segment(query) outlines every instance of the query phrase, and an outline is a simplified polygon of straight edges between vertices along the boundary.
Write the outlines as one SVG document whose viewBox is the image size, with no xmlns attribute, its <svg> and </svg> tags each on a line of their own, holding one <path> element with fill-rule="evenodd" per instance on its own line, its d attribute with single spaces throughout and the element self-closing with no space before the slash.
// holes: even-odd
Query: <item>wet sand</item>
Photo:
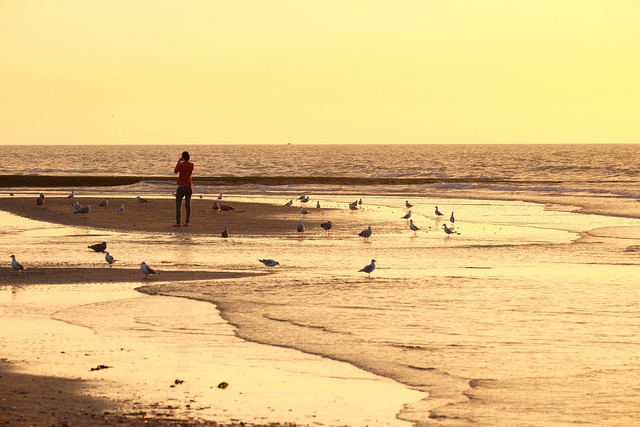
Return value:
<svg viewBox="0 0 640 427">
<path fill-rule="evenodd" d="M 227 425 L 267 426 L 296 425 L 288 421 L 296 417 L 283 416 L 263 423 L 264 415 L 256 411 L 255 402 L 271 398 L 272 390 L 251 386 L 259 378 L 278 378 L 278 382 L 314 385 L 315 390 L 308 396 L 298 396 L 310 409 L 319 404 L 317 420 L 327 419 L 327 414 L 334 413 L 343 420 L 356 420 L 374 409 L 391 418 L 383 424 L 393 423 L 394 412 L 400 411 L 402 403 L 413 399 L 415 393 L 390 380 L 379 381 L 376 377 L 345 364 L 314 356 L 294 357 L 291 366 L 282 368 L 276 366 L 293 358 L 279 353 L 280 359 L 266 361 L 252 368 L 256 376 L 245 380 L 234 379 L 234 393 L 239 381 L 246 381 L 246 390 L 251 390 L 252 400 L 245 400 L 250 394 L 240 392 L 238 396 L 245 405 L 233 409 L 245 414 L 232 420 L 221 416 L 222 423 L 195 417 L 185 417 L 170 409 L 159 415 L 151 406 L 123 406 L 119 398 L 104 391 L 105 386 L 88 380 L 85 373 L 72 374 L 45 370 L 29 376 L 21 371 L 21 358 L 0 359 L 0 423 L 19 426 L 42 425 L 63 426 L 86 425 L 106 426 L 117 425 L 146 425 L 155 426 L 178 425 L 192 426 Z M 211 211 L 211 201 L 194 199 L 191 227 L 171 227 L 175 207 L 173 199 L 153 199 L 148 203 L 137 203 L 132 198 L 112 199 L 108 208 L 95 207 L 88 215 L 74 214 L 68 199 L 48 197 L 44 206 L 37 206 L 31 197 L 12 197 L 0 200 L 0 209 L 25 218 L 88 229 L 150 234 L 190 234 L 211 235 L 212 226 L 226 224 L 238 234 L 247 236 L 280 233 L 296 235 L 295 225 L 300 218 L 299 207 L 277 206 L 265 203 L 228 202 L 236 208 L 232 213 Z M 250 276 L 270 274 L 266 272 L 190 270 L 180 265 L 155 266 L 161 274 L 145 279 L 137 266 L 116 264 L 110 269 L 105 263 L 82 266 L 83 258 L 72 258 L 58 262 L 30 266 L 25 261 L 26 272 L 16 273 L 6 266 L 0 269 L 0 285 L 5 287 L 5 297 L 19 299 L 37 285 L 60 287 L 95 285 L 96 289 L 111 285 L 148 284 L 146 293 L 153 294 L 155 284 L 193 285 L 213 281 L 228 281 Z M 247 350 L 235 348 L 228 350 L 238 372 L 248 368 L 241 358 Z M 226 350 L 239 340 L 231 334 L 219 345 Z M 112 314 L 97 315 L 94 306 L 87 305 L 87 313 L 103 319 Z M 11 240 L 11 228 L 1 230 L 5 243 Z M 100 198 L 80 200 L 83 205 L 97 205 Z M 294 405 L 290 400 L 283 403 L 273 401 L 272 406 L 280 405 L 285 409 Z M 121 216 L 114 211 L 122 203 L 129 206 Z M 62 357 L 57 346 L 48 353 L 55 359 Z M 349 215 L 349 211 L 336 208 L 331 215 Z M 361 415 L 351 415 L 351 405 L 357 405 Z M 298 426 L 315 424 L 310 417 L 309 423 L 296 421 Z M 48 320 L 53 316 L 53 311 L 42 316 Z M 378 388 L 394 391 L 377 393 Z M 284 373 L 285 377 L 275 376 L 274 372 Z M 59 318 L 66 323 L 73 324 L 69 319 Z M 333 399 L 341 404 L 336 406 L 330 403 Z M 370 398 L 385 400 L 371 403 Z M 311 418 L 315 408 L 307 413 Z M 214 306 L 200 302 L 208 308 Z M 115 394 L 129 392 L 117 390 Z M 71 349 L 61 353 L 71 354 Z M 94 325 L 86 325 L 93 331 Z M 383 397 L 392 395 L 393 399 Z"/>
</svg>

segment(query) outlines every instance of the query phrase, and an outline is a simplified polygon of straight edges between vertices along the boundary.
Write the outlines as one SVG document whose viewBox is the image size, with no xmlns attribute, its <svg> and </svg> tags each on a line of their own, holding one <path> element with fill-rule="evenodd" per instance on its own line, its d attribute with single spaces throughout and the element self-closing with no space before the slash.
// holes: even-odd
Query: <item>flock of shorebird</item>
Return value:
<svg viewBox="0 0 640 427">
<path fill-rule="evenodd" d="M 405 199 L 406 214 L 400 218 L 407 220 L 409 228 L 415 236 L 421 229 L 413 222 L 411 209 L 414 205 Z M 107 242 L 102 242 L 87 247 L 97 252 L 104 252 L 106 261 L 110 268 L 116 260 L 107 250 Z M 76 193 L 73 191 L 66 197 L 73 200 L 72 205 L 75 213 L 88 213 L 92 210 L 90 206 L 81 206 L 74 198 Z M 459 234 L 455 229 L 455 219 L 454 212 L 451 212 L 450 219 L 451 227 L 445 223 L 441 225 L 446 235 Z M 222 198 L 222 192 L 214 203 L 212 209 L 216 211 L 233 211 L 234 208 L 221 202 Z M 140 265 L 140 269 L 147 279 L 149 275 L 160 274 L 143 261 Z M 372 259 L 370 263 L 358 271 L 367 273 L 369 278 L 376 267 L 376 260 Z M 363 237 L 367 243 L 372 235 L 372 229 L 370 225 L 365 229 L 359 232 L 358 236 Z M 280 263 L 272 259 L 259 259 L 270 271 Z M 364 201 L 360 199 L 349 203 L 349 209 L 353 211 L 361 209 Z M 11 255 L 12 262 L 11 266 L 15 273 L 26 269 Z M 328 233 L 334 227 L 331 220 L 320 223 L 320 227 Z M 300 203 L 305 204 L 310 201 L 310 196 L 302 195 L 297 198 Z M 434 213 L 437 221 L 443 218 L 443 214 L 436 205 Z M 304 232 L 306 228 L 303 222 L 299 220 L 296 230 L 300 233 Z M 44 204 L 45 195 L 40 193 L 36 201 L 37 206 Z M 300 214 L 304 217 L 310 213 L 302 204 L 299 209 Z M 229 237 L 228 227 L 224 227 L 221 235 L 224 239 Z M 137 196 L 135 200 L 139 203 L 148 203 L 148 199 Z M 109 201 L 105 198 L 98 204 L 103 207 L 108 206 Z M 293 198 L 283 205 L 288 208 L 293 205 Z M 122 204 L 116 211 L 122 213 L 126 209 Z M 316 201 L 316 209 L 321 207 L 320 201 Z"/>
</svg>

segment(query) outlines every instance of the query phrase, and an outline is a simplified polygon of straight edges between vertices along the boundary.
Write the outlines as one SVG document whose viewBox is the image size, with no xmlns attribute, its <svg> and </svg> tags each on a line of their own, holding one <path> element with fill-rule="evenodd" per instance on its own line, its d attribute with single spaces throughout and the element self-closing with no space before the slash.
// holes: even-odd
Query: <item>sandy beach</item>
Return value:
<svg viewBox="0 0 640 427">
<path fill-rule="evenodd" d="M 275 411 L 285 412 L 291 399 L 277 400 L 280 393 L 288 393 L 285 389 L 270 396 L 269 390 L 249 385 L 254 381 L 267 384 L 277 375 L 281 380 L 304 388 L 304 384 L 314 384 L 313 400 L 303 399 L 297 406 L 309 405 L 308 414 L 326 425 L 336 425 L 339 421 L 325 421 L 333 416 L 352 426 L 359 417 L 377 417 L 373 407 L 392 416 L 408 398 L 396 390 L 399 386 L 389 384 L 395 396 L 392 400 L 384 398 L 384 392 L 375 396 L 369 393 L 378 387 L 378 380 L 350 366 L 313 356 L 297 357 L 295 350 L 281 350 L 294 353 L 280 355 L 281 361 L 264 363 L 247 371 L 248 381 L 232 377 L 234 386 L 246 381 L 244 394 L 254 394 L 237 408 L 238 403 L 219 403 L 245 416 L 222 415 L 223 422 L 209 416 L 187 416 L 172 409 L 171 396 L 164 405 L 160 396 L 154 404 L 135 403 L 124 392 L 96 393 L 97 383 L 88 377 L 87 370 L 65 372 L 45 371 L 36 375 L 20 372 L 21 361 L 2 359 L 0 366 L 0 423 L 13 426 L 46 425 L 62 426 L 165 425 L 203 426 L 208 425 L 308 425 L 298 415 L 290 419 L 286 415 L 274 421 L 255 407 L 264 401 Z M 235 208 L 233 212 L 216 212 L 211 209 L 212 201 L 194 199 L 190 227 L 171 227 L 175 207 L 173 199 L 155 198 L 146 203 L 140 203 L 131 198 L 112 199 L 106 208 L 98 207 L 100 198 L 77 198 L 82 204 L 94 206 L 89 214 L 75 214 L 67 197 L 47 197 L 44 205 L 38 206 L 32 197 L 5 197 L 0 202 L 2 210 L 47 224 L 58 224 L 82 230 L 96 240 L 104 238 L 96 230 L 123 236 L 170 235 L 189 240 L 189 236 L 208 236 L 223 241 L 218 232 L 226 225 L 234 235 L 251 239 L 255 236 L 284 235 L 296 236 L 295 226 L 300 219 L 299 206 L 285 207 L 267 203 L 227 202 Z M 92 295 L 115 286 L 144 286 L 142 298 L 153 298 L 170 301 L 169 297 L 155 296 L 161 294 L 190 298 L 199 293 L 207 295 L 207 283 L 225 283 L 271 273 L 261 265 L 254 271 L 240 271 L 185 268 L 184 264 L 172 261 L 154 266 L 160 274 L 146 279 L 137 266 L 128 260 L 117 262 L 110 269 L 103 260 L 103 256 L 86 249 L 86 256 L 65 261 L 32 263 L 24 262 L 27 271 L 16 273 L 9 268 L 0 268 L 0 285 L 13 290 L 10 298 L 20 300 L 24 291 L 39 286 L 53 297 L 58 287 Z M 232 327 L 220 319 L 229 337 L 217 344 L 236 361 L 230 363 L 239 370 L 248 363 L 241 355 L 259 351 L 244 349 L 244 342 L 233 336 Z M 47 356 L 53 365 L 64 362 L 64 356 L 74 352 L 69 348 L 56 346 Z M 350 215 L 347 209 L 328 208 L 314 218 L 314 223 L 330 213 L 332 218 Z M 61 304 L 43 318 L 55 317 L 74 324 L 73 317 L 65 317 L 65 308 Z M 181 298 L 187 311 L 195 303 L 213 311 L 214 305 Z M 191 391 L 184 404 L 175 407 L 189 408 L 189 401 L 200 401 L 198 393 Z M 88 315 L 100 317 L 100 306 L 87 305 Z M 331 372 L 342 379 L 323 379 L 324 372 Z M 309 233 L 325 237 L 325 231 L 318 227 Z M 128 207 L 122 215 L 114 211 L 121 203 Z M 167 315 L 171 314 L 172 305 L 165 301 Z M 387 421 L 374 421 L 371 425 L 389 425 Z M 283 371 L 277 365 L 294 363 Z M 142 349 L 140 358 L 152 357 Z M 339 407 L 329 404 L 333 400 L 341 402 Z M 389 403 L 371 403 L 383 398 Z M 95 331 L 102 326 L 86 325 Z M 41 232 L 35 229 L 30 235 L 38 236 Z M 146 303 L 136 303 L 134 307 L 143 307 Z M 95 359 L 91 366 L 98 365 L 100 359 Z M 112 305 L 108 315 L 118 306 Z M 379 387 L 387 387 L 385 379 Z M 117 317 L 127 316 L 125 311 Z M 95 347 L 91 352 L 100 353 Z"/>
<path fill-rule="evenodd" d="M 0 209 L 21 216 L 37 220 L 77 227 L 130 232 L 153 233 L 175 233 L 219 236 L 224 227 L 228 227 L 231 235 L 295 235 L 298 221 L 303 219 L 299 212 L 300 202 L 290 207 L 284 207 L 285 199 L 281 205 L 223 200 L 223 204 L 232 207 L 232 211 L 225 212 L 213 209 L 214 200 L 195 197 L 191 201 L 192 211 L 189 227 L 175 227 L 175 200 L 171 198 L 148 198 L 146 203 L 138 202 L 135 197 L 109 199 L 108 207 L 98 206 L 103 197 L 78 196 L 74 198 L 83 206 L 92 206 L 89 214 L 75 214 L 70 199 L 63 197 L 46 197 L 43 205 L 36 205 L 37 194 L 32 196 L 0 197 Z M 349 212 L 345 203 L 342 209 L 323 208 L 322 215 L 340 215 L 347 216 Z M 126 206 L 124 212 L 118 214 L 117 209 L 122 205 Z M 184 223 L 184 206 L 181 217 Z M 307 206 L 308 211 L 316 209 Z"/>
</svg>

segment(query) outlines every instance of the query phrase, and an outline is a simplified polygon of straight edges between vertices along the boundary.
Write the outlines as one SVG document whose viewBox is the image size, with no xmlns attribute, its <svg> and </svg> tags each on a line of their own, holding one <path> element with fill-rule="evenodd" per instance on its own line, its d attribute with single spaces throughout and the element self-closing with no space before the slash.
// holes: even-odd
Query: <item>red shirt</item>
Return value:
<svg viewBox="0 0 640 427">
<path fill-rule="evenodd" d="M 179 173 L 177 184 L 179 186 L 192 186 L 192 181 L 191 176 L 194 169 L 194 164 L 188 161 L 180 161 L 175 165 L 174 173 Z"/>
</svg>

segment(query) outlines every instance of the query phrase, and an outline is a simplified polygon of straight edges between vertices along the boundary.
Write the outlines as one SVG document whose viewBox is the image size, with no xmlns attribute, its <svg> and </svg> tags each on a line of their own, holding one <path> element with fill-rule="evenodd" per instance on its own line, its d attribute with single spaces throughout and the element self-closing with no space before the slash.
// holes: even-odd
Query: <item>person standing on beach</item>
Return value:
<svg viewBox="0 0 640 427">
<path fill-rule="evenodd" d="M 176 222 L 175 226 L 181 226 L 181 215 L 182 199 L 185 198 L 185 209 L 186 213 L 184 226 L 188 226 L 189 224 L 191 209 L 192 183 L 192 173 L 194 169 L 194 164 L 190 160 L 190 154 L 184 150 L 174 169 L 174 173 L 178 174 L 176 197 Z"/>
</svg>

